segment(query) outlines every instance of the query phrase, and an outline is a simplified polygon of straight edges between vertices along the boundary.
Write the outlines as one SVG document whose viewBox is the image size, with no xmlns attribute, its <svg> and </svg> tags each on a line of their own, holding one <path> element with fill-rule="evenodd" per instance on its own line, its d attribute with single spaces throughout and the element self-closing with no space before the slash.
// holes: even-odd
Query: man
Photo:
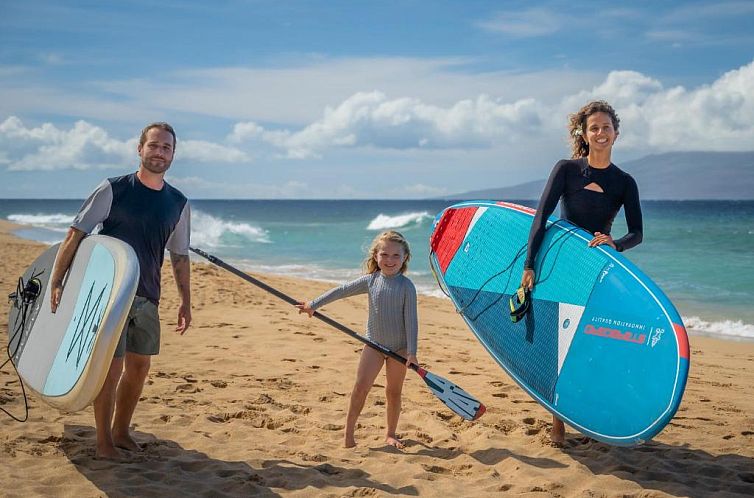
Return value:
<svg viewBox="0 0 754 498">
<path fill-rule="evenodd" d="M 129 433 L 129 426 L 151 364 L 151 356 L 159 353 L 160 331 L 158 309 L 161 287 L 160 278 L 165 249 L 169 249 L 174 275 L 181 301 L 178 312 L 177 332 L 183 335 L 191 324 L 189 242 L 190 230 L 190 209 L 186 197 L 163 179 L 172 162 L 176 143 L 175 131 L 168 123 L 151 123 L 142 131 L 137 149 L 140 159 L 138 172 L 104 180 L 84 203 L 61 245 L 51 280 L 51 307 L 53 314 L 59 305 L 63 289 L 63 280 L 82 239 L 97 226 L 102 225 L 99 233 L 122 240 L 134 248 L 140 264 L 140 278 L 135 298 L 104 384 L 94 403 L 97 443 L 96 454 L 98 458 L 117 459 L 121 456 L 118 448 L 134 451 L 141 450 Z"/>
</svg>

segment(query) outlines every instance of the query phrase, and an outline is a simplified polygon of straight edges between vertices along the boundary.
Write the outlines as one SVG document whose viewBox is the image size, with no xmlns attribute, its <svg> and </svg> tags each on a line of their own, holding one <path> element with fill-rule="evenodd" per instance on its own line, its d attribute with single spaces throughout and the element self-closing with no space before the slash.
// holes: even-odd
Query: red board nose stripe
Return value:
<svg viewBox="0 0 754 498">
<path fill-rule="evenodd" d="M 508 202 L 502 201 L 498 201 L 496 204 L 502 206 L 534 216 L 536 213 L 536 209 L 531 208 Z"/>
<path fill-rule="evenodd" d="M 432 235 L 430 243 L 432 251 L 435 253 L 442 272 L 445 273 L 451 261 L 464 240 L 469 227 L 478 208 L 476 207 L 448 208 L 443 214 L 437 224 Z"/>
<path fill-rule="evenodd" d="M 688 339 L 687 334 L 685 328 L 681 325 L 673 323 L 674 330 L 677 340 L 679 348 L 679 355 L 683 358 L 689 360 L 690 354 Z"/>
</svg>

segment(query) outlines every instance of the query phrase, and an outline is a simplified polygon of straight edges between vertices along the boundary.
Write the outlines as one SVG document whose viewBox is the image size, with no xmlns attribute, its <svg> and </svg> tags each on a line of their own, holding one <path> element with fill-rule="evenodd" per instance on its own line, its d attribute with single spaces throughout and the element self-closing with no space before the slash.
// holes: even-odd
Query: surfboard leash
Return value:
<svg viewBox="0 0 754 498">
<path fill-rule="evenodd" d="M 474 295 L 468 303 L 458 310 L 460 314 L 465 315 L 467 310 L 476 300 L 484 289 L 491 281 L 510 270 L 521 256 L 528 246 L 528 241 L 521 246 L 510 262 L 505 268 L 489 277 L 477 290 Z M 551 249 L 559 242 L 567 236 L 579 229 L 577 227 L 566 228 L 564 233 L 557 235 L 558 239 L 553 240 L 541 257 L 539 258 L 540 264 L 537 276 L 541 270 L 544 260 Z M 470 321 L 475 321 L 483 314 L 499 302 L 503 297 L 502 293 L 498 298 L 494 300 L 478 313 L 472 317 L 468 317 Z M 568 223 L 567 220 L 559 219 L 547 226 L 546 231 L 557 225 L 561 224 L 561 222 Z M 552 269 L 546 277 L 537 279 L 535 285 L 547 280 L 552 273 Z M 555 258 L 557 258 L 564 244 L 559 244 Z M 512 274 L 508 272 L 508 279 L 505 284 L 504 288 L 507 288 Z M 441 290 L 448 295 L 441 284 L 440 286 Z M 434 269 L 430 263 L 430 267 L 434 274 Z M 435 274 L 435 279 L 439 282 Z"/>
<path fill-rule="evenodd" d="M 4 408 L 0 406 L 0 410 L 16 421 L 21 422 L 27 421 L 29 412 L 28 399 L 23 381 L 18 371 L 17 367 L 13 358 L 18 351 L 21 342 L 20 338 L 15 344 L 14 352 L 11 352 L 10 346 L 26 328 L 26 322 L 29 311 L 36 301 L 41 293 L 42 288 L 42 284 L 39 278 L 44 272 L 44 269 L 37 274 L 33 269 L 31 278 L 25 283 L 23 277 L 19 277 L 16 290 L 8 296 L 11 304 L 19 310 L 15 320 L 13 332 L 10 336 L 6 346 L 6 350 L 8 357 L 0 366 L 0 371 L 9 363 L 12 365 L 20 384 L 24 401 L 25 414 L 23 418 L 17 417 Z"/>
</svg>

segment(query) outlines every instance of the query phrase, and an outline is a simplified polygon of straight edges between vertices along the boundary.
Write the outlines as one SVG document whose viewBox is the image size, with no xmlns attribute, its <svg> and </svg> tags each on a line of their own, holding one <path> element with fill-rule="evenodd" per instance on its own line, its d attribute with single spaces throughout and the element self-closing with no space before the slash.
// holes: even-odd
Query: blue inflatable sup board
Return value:
<svg viewBox="0 0 754 498">
<path fill-rule="evenodd" d="M 574 428 L 591 437 L 613 445 L 632 446 L 653 438 L 671 419 L 680 405 L 689 369 L 689 342 L 680 316 L 664 293 L 636 266 L 609 246 L 588 247 L 589 233 L 565 221 L 551 217 L 535 264 L 536 280 L 528 312 L 518 321 L 511 320 L 511 300 L 520 284 L 534 210 L 508 202 L 471 201 L 452 205 L 437 216 L 430 242 L 430 262 L 437 279 L 480 342 L 507 373 L 540 404 Z"/>
</svg>

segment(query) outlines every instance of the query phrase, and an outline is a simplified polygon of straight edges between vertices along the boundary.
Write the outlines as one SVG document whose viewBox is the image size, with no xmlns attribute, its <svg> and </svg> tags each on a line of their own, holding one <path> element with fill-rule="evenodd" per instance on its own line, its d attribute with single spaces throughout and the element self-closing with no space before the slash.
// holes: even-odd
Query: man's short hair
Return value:
<svg viewBox="0 0 754 498">
<path fill-rule="evenodd" d="M 169 132 L 173 138 L 173 149 L 175 149 L 177 139 L 175 132 L 172 126 L 166 122 L 153 122 L 144 127 L 141 133 L 139 142 L 140 146 L 144 145 L 146 141 L 146 137 L 149 130 L 156 128 Z"/>
</svg>

